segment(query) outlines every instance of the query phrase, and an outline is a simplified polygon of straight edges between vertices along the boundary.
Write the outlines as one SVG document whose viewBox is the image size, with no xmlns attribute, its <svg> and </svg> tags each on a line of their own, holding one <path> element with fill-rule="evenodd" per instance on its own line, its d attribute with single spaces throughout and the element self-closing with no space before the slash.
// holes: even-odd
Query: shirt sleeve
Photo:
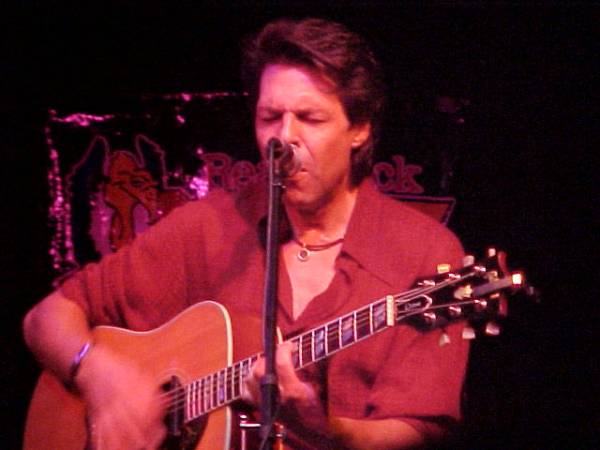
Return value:
<svg viewBox="0 0 600 450">
<path fill-rule="evenodd" d="M 188 269 L 186 262 L 192 259 L 199 266 L 204 264 L 200 239 L 201 233 L 192 233 L 188 224 L 189 207 L 184 206 L 174 210 L 166 217 L 137 237 L 131 244 L 124 247 L 117 252 L 104 257 L 100 262 L 89 264 L 64 282 L 60 289 L 63 295 L 83 308 L 91 325 L 114 325 L 140 331 L 153 328 L 165 322 L 187 306 L 189 295 L 186 280 Z M 194 256 L 188 254 L 194 248 Z"/>
<path fill-rule="evenodd" d="M 408 324 L 401 324 L 356 345 L 353 349 L 334 355 L 329 366 L 329 414 L 338 416 L 369 420 L 396 419 L 407 422 L 429 439 L 438 439 L 461 419 L 460 405 L 469 349 L 468 341 L 462 340 L 462 323 L 458 322 L 441 329 L 424 332 L 416 329 Z M 405 271 L 397 282 L 399 286 L 411 286 L 417 279 L 435 274 L 438 263 L 450 264 L 454 270 L 461 267 L 463 253 L 462 246 L 454 235 L 439 225 L 426 222 L 429 232 L 423 227 L 418 229 L 416 238 L 408 241 L 415 244 L 404 250 L 414 267 L 410 274 Z M 377 283 L 376 277 L 372 277 L 370 283 Z"/>
<path fill-rule="evenodd" d="M 408 325 L 400 325 L 394 331 L 384 358 L 385 362 L 376 377 L 367 401 L 370 419 L 395 418 L 406 421 L 427 437 L 436 438 L 460 421 L 462 392 L 469 352 L 469 342 L 462 338 L 463 322 L 458 322 L 441 329 L 423 332 Z M 458 239 L 446 229 L 442 229 L 429 240 L 430 246 L 424 257 L 419 277 L 435 274 L 438 264 L 443 263 L 450 264 L 452 270 L 460 269 L 464 252 Z"/>
</svg>

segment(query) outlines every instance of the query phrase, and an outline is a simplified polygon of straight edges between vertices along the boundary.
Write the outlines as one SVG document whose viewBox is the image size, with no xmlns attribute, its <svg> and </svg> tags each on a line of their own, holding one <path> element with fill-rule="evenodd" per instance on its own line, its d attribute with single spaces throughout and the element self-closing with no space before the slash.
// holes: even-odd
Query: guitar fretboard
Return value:
<svg viewBox="0 0 600 450">
<path fill-rule="evenodd" d="M 179 408 L 183 407 L 183 416 L 184 422 L 188 422 L 241 398 L 243 387 L 243 380 L 250 372 L 252 365 L 260 356 L 257 354 L 236 363 L 226 368 L 208 375 L 184 386 L 176 395 L 174 402 L 175 407 Z"/>
<path fill-rule="evenodd" d="M 291 339 L 293 345 L 292 356 L 292 362 L 295 369 L 299 369 L 325 358 L 338 351 L 387 328 L 391 325 L 390 317 L 394 303 L 392 296 L 377 301 L 323 325 L 308 331 Z M 257 354 L 190 383 L 175 391 L 171 407 L 177 409 L 183 408 L 183 419 L 186 423 L 241 398 L 243 390 L 243 380 L 249 373 L 254 362 L 259 358 L 261 354 Z"/>
<path fill-rule="evenodd" d="M 291 339 L 293 345 L 292 360 L 294 368 L 299 369 L 329 356 L 334 353 L 347 347 L 388 327 L 388 301 L 380 300 L 376 302 L 359 309 L 319 327 L 313 329 Z"/>
<path fill-rule="evenodd" d="M 425 283 L 401 294 L 389 295 L 332 321 L 303 333 L 290 339 L 293 345 L 292 362 L 294 368 L 299 369 L 323 359 L 395 324 L 400 320 L 423 312 L 428 309 L 447 308 L 453 304 L 460 305 L 472 303 L 476 300 L 433 305 L 432 293 L 439 291 L 447 287 L 457 285 L 478 274 L 478 269 L 468 266 L 459 274 L 449 274 L 446 279 L 433 284 Z M 257 354 L 172 391 L 171 412 L 182 413 L 182 418 L 186 423 L 241 398 L 244 388 L 243 381 L 250 372 L 252 365 L 262 354 Z M 506 288 L 510 283 L 504 279 L 496 282 L 488 284 L 492 290 Z M 483 291 L 485 287 L 480 285 L 479 289 Z"/>
</svg>

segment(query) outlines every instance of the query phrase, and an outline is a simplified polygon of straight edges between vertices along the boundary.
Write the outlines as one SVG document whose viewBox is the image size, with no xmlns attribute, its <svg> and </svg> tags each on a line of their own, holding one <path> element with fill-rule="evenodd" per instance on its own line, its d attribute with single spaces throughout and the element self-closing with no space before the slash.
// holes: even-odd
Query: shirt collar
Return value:
<svg viewBox="0 0 600 450">
<path fill-rule="evenodd" d="M 398 278 L 398 268 L 406 269 L 411 260 L 409 255 L 401 250 L 404 246 L 396 244 L 410 238 L 409 236 L 400 236 L 399 230 L 403 227 L 402 219 L 398 222 L 398 213 L 390 217 L 392 206 L 395 212 L 406 207 L 395 200 L 387 197 L 378 191 L 373 181 L 369 178 L 361 184 L 352 216 L 346 232 L 342 253 L 353 259 L 363 268 L 392 287 Z"/>
<path fill-rule="evenodd" d="M 369 177 L 361 183 L 352 215 L 346 231 L 344 242 L 340 255 L 352 258 L 361 267 L 392 287 L 396 284 L 399 268 L 407 269 L 412 262 L 409 252 L 401 250 L 412 247 L 409 245 L 397 245 L 413 237 L 406 234 L 402 218 L 405 214 L 400 213 L 400 221 L 397 212 L 402 211 L 408 207 L 380 192 L 375 185 L 374 181 Z M 246 197 L 240 202 L 246 209 L 249 202 L 253 205 L 251 214 L 259 232 L 260 240 L 264 242 L 266 219 L 265 213 L 268 195 L 266 187 L 261 185 L 254 188 L 250 196 L 254 197 L 253 201 Z M 282 217 L 280 233 L 280 238 L 283 243 L 289 238 L 289 226 L 286 219 Z M 393 219 L 389 216 L 392 208 L 395 212 Z"/>
</svg>

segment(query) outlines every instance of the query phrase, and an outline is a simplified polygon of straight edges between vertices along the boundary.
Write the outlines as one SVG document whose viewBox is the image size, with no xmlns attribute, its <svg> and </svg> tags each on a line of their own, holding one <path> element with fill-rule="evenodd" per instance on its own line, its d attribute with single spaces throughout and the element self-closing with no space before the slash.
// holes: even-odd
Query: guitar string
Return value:
<svg viewBox="0 0 600 450">
<path fill-rule="evenodd" d="M 180 387 L 173 389 L 162 395 L 163 399 L 170 403 L 168 412 L 172 412 L 181 408 L 186 402 L 188 394 L 187 390 L 192 389 L 199 391 L 198 396 L 205 394 L 204 398 L 208 398 L 210 405 L 208 409 L 216 409 L 234 398 L 230 399 L 226 399 L 224 403 L 217 405 L 213 405 L 213 399 L 216 394 L 217 398 L 220 390 L 226 391 L 225 396 L 234 389 L 239 382 L 239 378 L 243 369 L 242 365 L 246 361 L 254 357 L 252 357 L 241 361 L 225 369 L 208 375 L 196 381 Z M 356 328 L 370 324 L 369 310 L 366 308 L 357 312 Z M 301 346 L 295 352 L 305 354 L 309 352 L 312 356 L 312 345 L 310 338 L 307 343 L 304 338 Z M 341 327 L 333 330 L 328 330 L 327 336 L 327 340 L 331 341 L 332 339 L 339 340 Z M 369 330 L 369 334 L 360 337 L 353 335 L 353 341 L 343 342 L 335 350 L 341 349 L 354 343 L 359 339 L 374 333 Z M 204 380 L 206 380 L 205 386 L 209 389 L 203 392 L 198 388 L 188 388 L 195 383 L 200 383 Z M 312 330 L 293 339 L 290 341 L 297 341 L 304 336 L 312 336 Z M 310 363 L 316 362 L 317 360 L 330 354 L 332 352 L 326 352 L 323 356 L 315 358 L 308 358 Z M 218 382 L 221 377 L 225 377 L 226 386 L 219 387 Z M 328 323 L 319 329 L 338 322 L 342 322 L 344 318 L 341 318 L 336 321 Z M 232 367 L 231 376 L 227 376 L 227 370 Z M 202 398 L 196 400 L 203 406 Z M 217 379 L 217 387 L 214 382 L 215 374 Z M 353 315 L 345 317 L 353 317 Z M 299 368 L 306 364 L 302 364 Z M 354 332 L 354 325 L 352 329 Z"/>
<path fill-rule="evenodd" d="M 252 363 L 257 357 L 253 356 L 220 371 L 206 376 L 195 382 L 197 387 L 189 388 L 194 382 L 168 392 L 166 397 L 171 397 L 171 404 L 167 411 L 171 412 L 181 410 L 186 403 L 190 389 L 197 391 L 195 394 L 198 413 L 193 419 L 220 407 L 240 397 L 242 388 L 240 379 L 244 364 Z M 321 356 L 313 357 L 311 338 L 306 342 L 302 338 L 302 344 L 297 353 L 309 354 L 308 363 L 313 363 L 333 352 L 326 352 Z M 352 335 L 353 340 L 341 343 L 334 351 L 342 349 L 356 342 L 362 337 L 366 337 L 385 328 L 370 332 L 365 336 Z M 368 321 L 370 327 L 370 317 L 357 313 L 356 327 L 365 326 Z M 327 333 L 328 342 L 333 338 L 339 341 L 340 335 L 340 327 Z M 204 389 L 200 388 L 202 380 L 206 381 Z M 300 336 L 308 335 L 312 337 L 312 330 Z M 218 386 L 221 380 L 225 385 Z M 301 340 L 298 337 L 291 340 Z M 204 407 L 208 402 L 208 408 Z M 217 380 L 216 387 L 214 380 Z M 302 364 L 299 368 L 307 364 Z M 240 392 L 239 396 L 236 391 Z"/>
<path fill-rule="evenodd" d="M 226 368 L 208 375 L 187 385 L 176 388 L 164 394 L 163 398 L 170 401 L 169 412 L 180 410 L 186 403 L 189 390 L 196 390 L 196 402 L 199 406 L 200 413 L 197 417 L 212 410 L 216 409 L 242 395 L 235 395 L 236 389 L 240 391 L 243 387 L 237 387 L 241 382 L 240 377 L 243 370 L 243 364 L 257 357 L 253 356 Z M 342 349 L 356 342 L 360 339 L 372 335 L 376 331 L 383 330 L 384 328 L 371 332 L 370 327 L 368 333 L 362 336 L 354 333 L 354 329 L 371 324 L 369 307 L 357 311 L 356 320 L 352 320 L 352 340 L 346 342 L 342 341 L 334 351 Z M 290 340 L 302 342 L 301 346 L 295 350 L 299 359 L 301 351 L 304 360 L 304 355 L 309 354 L 307 365 L 333 353 L 328 351 L 321 356 L 314 357 L 312 339 L 303 339 L 304 336 L 313 337 L 312 330 Z M 327 327 L 327 341 L 339 340 L 344 331 L 340 327 L 342 321 L 348 317 L 355 319 L 353 314 L 315 329 Z M 331 324 L 336 324 L 337 328 L 329 330 Z M 200 386 L 204 379 L 205 387 L 203 391 Z M 219 381 L 224 381 L 225 385 L 219 386 Z M 196 383 L 198 387 L 189 387 Z M 208 408 L 204 408 L 205 403 L 208 403 Z M 230 375 L 226 372 L 231 368 Z M 307 364 L 302 364 L 299 368 L 303 367 Z M 217 380 L 216 387 L 214 380 Z M 212 400 L 216 399 L 217 404 Z M 233 392 L 232 396 L 228 395 Z"/>
<path fill-rule="evenodd" d="M 328 341 L 339 338 L 339 327 L 331 329 L 330 325 L 335 324 L 340 324 L 345 319 L 349 317 L 354 318 L 354 314 L 351 314 L 314 329 L 327 328 L 327 337 Z M 361 327 L 370 323 L 370 319 L 369 315 L 370 311 L 369 305 L 357 311 L 356 328 Z M 298 353 L 307 351 L 312 347 L 311 342 L 301 338 L 305 336 L 311 336 L 313 329 L 303 334 L 289 340 L 296 341 L 302 340 L 302 346 L 295 351 Z M 174 397 L 180 394 L 185 397 L 185 390 L 187 386 L 181 386 L 162 395 L 166 397 Z M 213 384 L 212 379 L 215 375 L 219 376 L 220 372 L 226 373 L 227 369 L 222 369 L 221 371 L 210 374 L 196 381 L 200 382 L 204 379 L 209 380 L 208 383 Z M 233 367 L 232 376 L 235 380 L 239 375 L 238 367 L 247 360 L 243 360 L 229 367 Z M 219 387 L 208 394 L 213 394 L 219 390 Z M 342 343 L 342 346 L 353 343 L 354 342 Z M 375 305 L 381 302 L 381 299 L 372 304 Z"/>
<path fill-rule="evenodd" d="M 200 402 L 200 409 L 204 409 L 204 401 L 201 397 L 205 393 L 204 399 L 208 399 L 209 406 L 207 410 L 203 411 L 197 417 L 205 413 L 218 408 L 240 396 L 235 395 L 228 399 L 230 391 L 235 393 L 236 386 L 241 383 L 240 377 L 243 363 L 259 357 L 255 355 L 233 365 L 188 384 L 174 389 L 162 395 L 164 401 L 171 402 L 167 412 L 179 411 L 186 403 L 189 389 L 194 389 L 199 392 L 199 388 L 189 388 L 193 384 L 207 380 L 208 389 L 196 394 L 196 403 Z M 313 332 L 323 328 L 327 329 L 327 342 L 334 338 L 339 340 L 342 322 L 348 318 L 352 318 L 353 341 L 342 342 L 336 350 L 342 349 L 356 342 L 360 339 L 372 335 L 376 330 L 369 329 L 369 333 L 359 337 L 355 336 L 354 329 L 371 323 L 372 312 L 371 307 L 385 302 L 385 297 L 355 311 L 357 315 L 353 313 L 309 331 L 290 340 L 303 342 L 296 352 L 300 355 L 310 351 L 309 363 L 313 363 L 332 353 L 328 352 L 316 358 L 313 357 L 313 339 L 309 339 L 305 344 L 303 336 L 314 336 Z M 468 278 L 471 274 L 466 274 L 459 279 L 447 279 L 433 286 L 415 288 L 394 296 L 394 300 L 404 299 L 408 300 L 415 293 L 419 293 L 417 297 L 443 288 Z M 224 376 L 225 386 L 219 387 L 218 382 Z M 224 401 L 220 402 L 219 391 L 224 391 Z M 329 330 L 331 324 L 338 325 L 337 329 Z M 228 368 L 232 368 L 230 378 L 227 374 Z M 215 388 L 213 379 L 217 376 L 217 385 Z M 217 405 L 212 401 L 215 396 L 217 400 Z M 444 308 L 449 305 L 439 305 Z M 297 368 L 304 367 L 304 363 Z M 241 385 L 238 390 L 242 389 Z"/>
</svg>

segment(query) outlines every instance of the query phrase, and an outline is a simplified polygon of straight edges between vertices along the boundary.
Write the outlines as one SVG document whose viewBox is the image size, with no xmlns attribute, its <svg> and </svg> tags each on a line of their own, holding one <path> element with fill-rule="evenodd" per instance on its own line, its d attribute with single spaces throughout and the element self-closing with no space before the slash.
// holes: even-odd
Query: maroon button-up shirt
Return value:
<svg viewBox="0 0 600 450">
<path fill-rule="evenodd" d="M 84 308 L 92 325 L 110 324 L 140 331 L 154 329 L 197 301 L 213 300 L 222 304 L 237 315 L 260 317 L 263 301 L 265 252 L 261 240 L 259 223 L 265 214 L 265 196 L 260 188 L 235 196 L 215 190 L 205 198 L 178 208 L 140 236 L 129 246 L 95 264 L 89 265 L 64 283 L 61 292 Z M 324 362 L 304 370 L 303 376 L 319 385 L 325 407 L 330 415 L 361 419 L 400 418 L 431 437 L 440 434 L 446 425 L 460 419 L 460 396 L 468 354 L 468 344 L 461 338 L 459 328 L 453 324 L 444 331 L 450 338 L 450 344 L 440 346 L 441 330 L 423 333 L 407 325 L 400 325 L 333 355 Z M 407 290 L 420 278 L 434 274 L 438 263 L 460 264 L 463 253 L 460 243 L 452 233 L 440 224 L 409 207 L 378 192 L 371 181 L 365 181 L 361 186 L 340 254 L 335 263 L 335 275 L 328 289 L 313 299 L 297 320 L 293 320 L 291 284 L 284 264 L 280 266 L 278 324 L 286 337 L 323 324 L 384 296 Z"/>
</svg>

